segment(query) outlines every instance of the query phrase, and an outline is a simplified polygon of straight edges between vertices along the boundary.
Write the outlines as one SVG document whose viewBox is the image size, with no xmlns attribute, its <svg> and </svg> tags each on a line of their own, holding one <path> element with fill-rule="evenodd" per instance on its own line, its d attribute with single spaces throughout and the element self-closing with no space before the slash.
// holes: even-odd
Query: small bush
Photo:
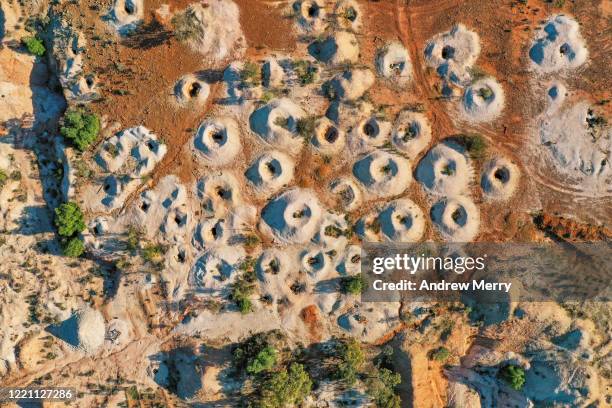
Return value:
<svg viewBox="0 0 612 408">
<path fill-rule="evenodd" d="M 231 294 L 231 298 L 237 306 L 242 314 L 247 314 L 253 311 L 252 303 L 250 297 L 255 291 L 255 283 L 254 260 L 249 258 L 242 263 L 239 268 L 243 273 L 232 286 Z"/>
<path fill-rule="evenodd" d="M 149 244 L 143 248 L 142 254 L 143 258 L 146 262 L 156 263 L 160 262 L 162 257 L 165 252 L 166 248 L 161 245 L 157 244 Z"/>
<path fill-rule="evenodd" d="M 70 111 L 65 114 L 63 121 L 63 125 L 60 129 L 60 133 L 66 138 L 70 140 L 80 151 L 85 151 L 90 144 L 97 139 L 100 129 L 100 119 L 95 115 L 86 113 L 82 111 Z"/>
<path fill-rule="evenodd" d="M 62 244 L 62 252 L 64 256 L 71 257 L 75 258 L 80 256 L 85 252 L 85 247 L 83 241 L 78 237 L 72 237 Z"/>
<path fill-rule="evenodd" d="M 286 369 L 276 372 L 262 385 L 261 396 L 259 403 L 260 408 L 282 408 L 294 406 L 298 406 L 310 393 L 313 385 L 311 378 L 302 365 L 297 363 L 292 363 L 288 370 Z"/>
<path fill-rule="evenodd" d="M 338 350 L 339 352 L 340 362 L 337 368 L 336 374 L 338 378 L 344 381 L 347 385 L 351 386 L 356 382 L 359 370 L 365 361 L 365 356 L 360 344 L 354 339 L 350 339 L 339 344 Z"/>
<path fill-rule="evenodd" d="M 343 278 L 341 282 L 342 290 L 344 293 L 348 293 L 353 295 L 357 295 L 361 294 L 366 285 L 365 280 L 361 274 Z"/>
<path fill-rule="evenodd" d="M 200 24 L 197 16 L 192 9 L 188 8 L 187 10 L 177 14 L 172 18 L 171 23 L 173 27 L 173 34 L 179 41 L 183 42 L 198 39 L 204 35 L 203 29 Z"/>
<path fill-rule="evenodd" d="M 268 345 L 256 355 L 256 357 L 247 365 L 246 370 L 249 374 L 258 374 L 264 371 L 268 371 L 269 370 L 276 365 L 277 359 L 277 352 L 273 347 Z"/>
<path fill-rule="evenodd" d="M 55 225 L 58 229 L 59 235 L 65 237 L 72 237 L 85 229 L 86 227 L 83 214 L 78 204 L 69 201 L 68 203 L 62 204 L 55 209 Z"/>
<path fill-rule="evenodd" d="M 298 60 L 293 62 L 293 68 L 296 75 L 299 80 L 301 85 L 305 85 L 313 83 L 316 77 L 318 71 L 317 67 L 310 62 L 305 60 Z"/>
<path fill-rule="evenodd" d="M 38 38 L 34 36 L 23 37 L 21 41 L 27 49 L 29 53 L 40 57 L 44 55 L 46 51 L 43 41 Z"/>
<path fill-rule="evenodd" d="M 261 81 L 261 70 L 259 66 L 255 63 L 250 61 L 245 62 L 241 71 L 240 72 L 240 77 L 243 82 L 253 85 L 258 85 Z"/>
<path fill-rule="evenodd" d="M 442 362 L 446 361 L 450 355 L 450 351 L 446 348 L 444 347 L 440 347 L 438 348 L 430 351 L 429 356 L 430 359 L 435 361 Z"/>
<path fill-rule="evenodd" d="M 509 386 L 516 390 L 521 390 L 525 383 L 525 372 L 523 368 L 515 365 L 508 365 L 501 370 L 500 373 L 501 378 L 508 383 Z"/>
<path fill-rule="evenodd" d="M 299 135 L 305 138 L 307 138 L 313 135 L 315 130 L 315 126 L 316 118 L 314 117 L 307 117 L 305 118 L 301 118 L 297 120 L 296 125 L 296 129 Z"/>
<path fill-rule="evenodd" d="M 0 190 L 5 186 L 8 179 L 9 178 L 7 173 L 4 170 L 0 169 Z"/>
</svg>

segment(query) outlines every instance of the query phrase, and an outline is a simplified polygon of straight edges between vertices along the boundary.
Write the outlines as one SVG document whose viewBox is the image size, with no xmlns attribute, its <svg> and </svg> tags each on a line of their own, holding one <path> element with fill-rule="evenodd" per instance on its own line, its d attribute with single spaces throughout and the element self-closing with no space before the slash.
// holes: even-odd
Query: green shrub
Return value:
<svg viewBox="0 0 612 408">
<path fill-rule="evenodd" d="M 196 14 L 193 9 L 189 8 L 184 11 L 175 15 L 171 21 L 173 28 L 173 34 L 178 40 L 183 42 L 198 39 L 204 35 L 203 29 Z"/>
<path fill-rule="evenodd" d="M 501 370 L 500 373 L 501 378 L 509 384 L 513 389 L 517 390 L 521 390 L 525 383 L 525 372 L 523 368 L 515 365 L 508 365 Z"/>
<path fill-rule="evenodd" d="M 376 406 L 380 408 L 401 408 L 401 398 L 395 394 L 395 387 L 401 383 L 401 375 L 385 368 L 381 368 L 374 377 L 369 378 L 367 384 L 367 392 L 372 398 Z"/>
<path fill-rule="evenodd" d="M 444 347 L 440 347 L 438 348 L 430 351 L 429 356 L 430 359 L 435 361 L 442 362 L 446 361 L 450 355 L 450 351 L 446 348 Z"/>
<path fill-rule="evenodd" d="M 312 136 L 314 134 L 316 118 L 311 116 L 312 117 L 307 117 L 298 119 L 296 123 L 296 129 L 299 135 L 305 138 Z"/>
<path fill-rule="evenodd" d="M 73 237 L 65 241 L 62 245 L 62 252 L 64 256 L 71 257 L 75 258 L 80 256 L 85 252 L 85 247 L 83 241 L 78 237 Z"/>
<path fill-rule="evenodd" d="M 313 384 L 309 375 L 301 364 L 296 363 L 292 363 L 288 370 L 286 369 L 276 372 L 266 381 L 262 384 L 261 397 L 259 403 L 259 407 L 264 408 L 284 408 L 299 405 L 310 393 Z"/>
<path fill-rule="evenodd" d="M 156 263 L 161 262 L 161 259 L 166 249 L 164 246 L 157 244 L 150 244 L 145 246 L 142 251 L 142 255 L 143 259 L 147 262 Z"/>
<path fill-rule="evenodd" d="M 85 229 L 86 227 L 83 214 L 77 203 L 71 202 L 61 204 L 61 205 L 55 209 L 55 225 L 58 229 L 59 235 L 65 237 L 72 237 Z"/>
<path fill-rule="evenodd" d="M 254 268 L 255 262 L 252 258 L 248 258 L 238 267 L 243 273 L 232 286 L 231 294 L 231 298 L 238 307 L 242 314 L 249 314 L 253 309 L 250 297 L 255 291 L 255 280 L 256 278 Z"/>
<path fill-rule="evenodd" d="M 0 190 L 5 186 L 8 179 L 9 178 L 7 173 L 4 170 L 0 169 Z"/>
<path fill-rule="evenodd" d="M 471 158 L 475 159 L 482 158 L 486 152 L 487 146 L 486 141 L 482 135 L 475 133 L 471 133 L 469 134 L 461 135 L 457 138 L 460 144 L 465 147 Z"/>
<path fill-rule="evenodd" d="M 268 345 L 256 355 L 254 359 L 250 361 L 246 368 L 246 371 L 251 374 L 258 374 L 264 371 L 268 371 L 276 364 L 277 360 L 277 352 L 273 347 Z"/>
<path fill-rule="evenodd" d="M 83 112 L 84 111 L 68 111 L 65 115 L 63 121 L 63 125 L 60 129 L 60 133 L 66 138 L 70 140 L 80 151 L 84 151 L 92 142 L 96 140 L 100 131 L 100 120 L 96 115 Z"/>
<path fill-rule="evenodd" d="M 22 42 L 28 50 L 29 53 L 40 57 L 44 55 L 46 51 L 43 41 L 38 38 L 34 36 L 30 36 L 22 38 Z"/>
<path fill-rule="evenodd" d="M 255 63 L 251 61 L 248 61 L 244 63 L 243 67 L 240 72 L 240 77 L 243 82 L 253 85 L 258 85 L 261 81 L 261 70 L 259 66 Z"/>
<path fill-rule="evenodd" d="M 366 285 L 365 280 L 361 274 L 358 274 L 353 276 L 343 278 L 341 282 L 342 290 L 344 293 L 348 293 L 354 295 L 361 294 Z"/>
<path fill-rule="evenodd" d="M 351 339 L 340 343 L 338 349 L 341 362 L 338 365 L 336 373 L 337 377 L 347 383 L 347 385 L 351 386 L 356 382 L 359 370 L 365 361 L 365 356 L 363 351 L 359 342 L 354 339 Z"/>
<path fill-rule="evenodd" d="M 302 85 L 310 84 L 314 82 L 316 75 L 318 71 L 317 67 L 310 62 L 305 60 L 298 60 L 293 62 L 293 68 L 296 75 Z"/>
</svg>

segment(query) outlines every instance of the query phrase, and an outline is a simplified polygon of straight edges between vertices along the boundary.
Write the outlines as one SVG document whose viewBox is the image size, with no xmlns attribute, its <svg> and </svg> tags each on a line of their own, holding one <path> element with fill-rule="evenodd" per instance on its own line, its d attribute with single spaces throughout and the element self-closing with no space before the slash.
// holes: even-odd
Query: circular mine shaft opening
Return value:
<svg viewBox="0 0 612 408">
<path fill-rule="evenodd" d="M 345 18 L 352 22 L 354 22 L 357 18 L 357 12 L 355 8 L 353 7 L 349 7 L 345 12 L 344 14 Z"/>
<path fill-rule="evenodd" d="M 273 176 L 278 176 L 281 172 L 280 166 L 278 165 L 276 161 L 268 161 L 265 166 L 269 173 Z"/>
<path fill-rule="evenodd" d="M 329 126 L 326 130 L 324 134 L 324 136 L 325 140 L 329 143 L 333 143 L 338 139 L 339 135 L 338 131 L 335 127 L 331 126 Z"/>
<path fill-rule="evenodd" d="M 133 1 L 131 0 L 126 0 L 124 3 L 124 10 L 127 14 L 131 15 L 135 13 L 136 11 L 136 7 Z"/>
<path fill-rule="evenodd" d="M 372 120 L 365 123 L 362 129 L 363 129 L 363 133 L 367 136 L 373 138 L 377 136 L 379 131 L 378 126 L 375 121 L 372 121 Z"/>
<path fill-rule="evenodd" d="M 193 98 L 198 97 L 202 89 L 202 85 L 198 82 L 194 82 L 190 85 L 188 93 L 190 97 Z"/>
<path fill-rule="evenodd" d="M 443 59 L 450 59 L 454 58 L 455 54 L 455 48 L 449 45 L 443 46 L 441 54 Z"/>
<path fill-rule="evenodd" d="M 510 177 L 510 173 L 508 169 L 504 167 L 499 167 L 501 168 L 496 169 L 494 173 L 494 177 L 498 180 L 503 183 L 507 183 L 508 182 Z"/>
<path fill-rule="evenodd" d="M 311 1 L 306 10 L 306 13 L 309 18 L 314 18 L 318 16 L 319 15 L 319 11 L 320 9 L 317 3 Z"/>
<path fill-rule="evenodd" d="M 462 207 L 458 207 L 452 212 L 451 217 L 453 221 L 456 224 L 460 226 L 464 226 L 466 224 L 467 220 L 467 214 L 464 208 Z"/>
<path fill-rule="evenodd" d="M 217 196 L 225 200 L 228 200 L 231 196 L 231 191 L 222 187 L 218 187 L 216 190 Z"/>
<path fill-rule="evenodd" d="M 222 130 L 216 130 L 211 133 L 211 138 L 216 144 L 220 145 L 224 142 L 225 136 L 225 132 Z"/>
</svg>

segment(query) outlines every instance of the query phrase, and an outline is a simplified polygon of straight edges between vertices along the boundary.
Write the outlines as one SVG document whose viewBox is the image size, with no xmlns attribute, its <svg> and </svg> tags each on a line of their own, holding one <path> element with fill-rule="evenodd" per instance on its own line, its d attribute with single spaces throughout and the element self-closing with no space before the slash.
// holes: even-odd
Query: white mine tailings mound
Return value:
<svg viewBox="0 0 612 408">
<path fill-rule="evenodd" d="M 210 88 L 208 84 L 194 75 L 190 74 L 180 79 L 176 84 L 174 88 L 174 95 L 178 104 L 184 107 L 192 103 L 201 106 L 205 104 L 210 94 Z"/>
<path fill-rule="evenodd" d="M 325 28 L 326 21 L 325 5 L 323 0 L 297 0 L 293 5 L 293 9 L 297 16 L 297 22 L 300 28 L 307 32 L 319 32 Z"/>
<path fill-rule="evenodd" d="M 115 0 L 115 2 L 108 17 L 110 20 L 112 25 L 115 26 L 118 32 L 123 35 L 128 34 L 136 28 L 142 23 L 144 16 L 144 4 L 143 0 Z"/>
<path fill-rule="evenodd" d="M 290 298 L 294 295 L 290 289 L 291 284 L 289 280 L 289 273 L 297 267 L 297 262 L 285 251 L 277 249 L 269 249 L 264 251 L 259 259 L 256 269 L 257 275 L 261 283 L 261 294 L 270 296 L 275 301 L 279 300 L 285 297 Z"/>
<path fill-rule="evenodd" d="M 222 166 L 231 162 L 241 150 L 241 145 L 238 124 L 232 119 L 228 117 L 219 118 L 208 120 L 202 123 L 196 133 L 194 140 L 194 146 L 204 159 L 212 166 Z"/>
<path fill-rule="evenodd" d="M 231 210 L 237 207 L 242 202 L 241 198 L 240 185 L 237 178 L 230 172 L 225 171 L 223 172 L 210 174 L 199 180 L 196 187 L 198 199 L 201 201 L 201 207 L 207 215 L 225 216 Z"/>
<path fill-rule="evenodd" d="M 580 33 L 580 28 L 578 23 L 570 17 L 562 15 L 557 15 L 550 18 L 545 24 L 537 33 L 533 44 L 529 51 L 529 57 L 535 70 L 541 73 L 548 73 L 574 69 L 585 63 L 588 57 L 588 51 L 586 48 L 585 43 Z"/>
<path fill-rule="evenodd" d="M 323 40 L 316 41 L 308 47 L 310 54 L 319 61 L 333 65 L 337 65 L 345 63 L 356 63 L 359 58 L 359 45 L 355 35 L 346 31 L 339 31 Z"/>
<path fill-rule="evenodd" d="M 560 108 L 563 104 L 565 100 L 568 95 L 568 91 L 566 86 L 562 83 L 557 81 L 553 81 L 548 87 L 547 92 L 546 90 L 548 105 L 548 114 L 552 113 Z"/>
<path fill-rule="evenodd" d="M 350 144 L 352 149 L 356 151 L 367 149 L 370 147 L 379 147 L 388 142 L 391 130 L 391 123 L 380 119 L 372 115 L 371 117 L 361 120 L 353 129 L 350 135 Z"/>
<path fill-rule="evenodd" d="M 344 132 L 330 120 L 324 117 L 316 121 L 315 128 L 315 133 L 312 139 L 312 145 L 322 153 L 329 154 L 337 153 L 345 147 L 346 141 L 346 137 Z"/>
<path fill-rule="evenodd" d="M 375 78 L 373 73 L 368 69 L 351 69 L 336 75 L 329 81 L 328 85 L 334 94 L 334 98 L 341 100 L 354 100 L 359 98 L 374 84 Z"/>
<path fill-rule="evenodd" d="M 213 0 L 205 3 L 193 3 L 180 15 L 194 27 L 189 27 L 197 32 L 191 36 L 189 40 L 191 46 L 197 51 L 209 57 L 219 60 L 226 58 L 236 46 L 238 41 L 243 38 L 239 17 L 239 8 L 232 0 Z"/>
<path fill-rule="evenodd" d="M 253 112 L 249 118 L 250 128 L 265 141 L 275 147 L 286 149 L 292 153 L 297 153 L 303 146 L 303 139 L 297 134 L 297 124 L 298 120 L 306 116 L 305 112 L 297 105 L 288 98 L 274 100 Z"/>
<path fill-rule="evenodd" d="M 309 190 L 296 188 L 285 192 L 268 203 L 262 210 L 262 230 L 283 243 L 289 243 L 302 244 L 310 241 L 318 230 L 323 211 L 315 194 Z"/>
<path fill-rule="evenodd" d="M 431 39 L 427 44 L 424 51 L 426 63 L 435 69 L 440 76 L 456 83 L 466 80 L 469 76 L 467 70 L 474 64 L 480 53 L 480 45 L 478 36 L 475 32 L 468 30 L 463 24 L 458 24 L 448 32 L 438 34 Z"/>
<path fill-rule="evenodd" d="M 612 129 L 602 117 L 596 115 L 593 109 L 587 103 L 583 102 L 570 107 L 558 110 L 550 116 L 546 115 L 541 121 L 539 131 L 539 141 L 543 148 L 547 149 L 557 170 L 568 176 L 575 182 L 579 182 L 582 188 L 590 190 L 595 194 L 612 190 Z"/>
<path fill-rule="evenodd" d="M 362 199 L 362 195 L 361 191 L 355 182 L 349 178 L 340 178 L 331 182 L 330 187 L 330 191 L 334 194 L 338 196 L 339 206 L 349 211 L 356 209 L 361 203 Z"/>
<path fill-rule="evenodd" d="M 409 161 L 401 156 L 381 151 L 375 151 L 362 158 L 353 165 L 353 174 L 371 195 L 379 197 L 388 197 L 400 194 L 407 189 L 412 180 L 412 175 Z"/>
<path fill-rule="evenodd" d="M 270 151 L 257 158 L 251 166 L 247 169 L 246 174 L 247 179 L 251 182 L 258 191 L 267 194 L 273 194 L 292 181 L 294 174 L 294 164 L 292 159 L 287 155 L 279 151 Z"/>
<path fill-rule="evenodd" d="M 480 216 L 478 208 L 469 198 L 462 196 L 458 196 L 453 198 L 444 198 L 437 202 L 431 209 L 430 214 L 434 224 L 445 239 L 455 242 L 468 242 L 473 240 L 479 232 Z"/>
<path fill-rule="evenodd" d="M 429 124 L 425 115 L 421 113 L 409 111 L 401 111 L 397 118 L 392 131 L 392 143 L 397 149 L 408 155 L 409 158 L 413 159 L 425 149 L 429 145 L 432 136 Z"/>
<path fill-rule="evenodd" d="M 381 231 L 385 238 L 391 241 L 402 242 L 417 242 L 422 236 L 425 230 L 425 218 L 423 212 L 415 203 L 408 199 L 402 199 L 391 202 L 379 215 L 379 219 Z"/>
<path fill-rule="evenodd" d="M 104 318 L 101 313 L 97 310 L 88 307 L 74 313 L 70 318 L 56 325 L 50 326 L 47 329 L 50 333 L 61 339 L 73 347 L 89 354 L 94 353 L 103 345 L 106 331 Z"/>
<path fill-rule="evenodd" d="M 245 255 L 243 248 L 238 246 L 220 246 L 206 252 L 200 256 L 193 267 L 191 278 L 191 284 L 196 292 L 213 295 L 224 295 L 230 288 L 236 277 L 236 269 Z"/>
<path fill-rule="evenodd" d="M 393 42 L 384 47 L 378 52 L 376 60 L 376 66 L 379 73 L 383 77 L 392 81 L 397 84 L 402 86 L 407 84 L 412 79 L 412 66 L 408 52 L 402 44 L 397 42 Z"/>
<path fill-rule="evenodd" d="M 423 184 L 426 190 L 432 193 L 444 196 L 454 196 L 459 195 L 466 191 L 472 176 L 472 170 L 465 155 L 461 153 L 459 147 L 451 143 L 442 143 L 431 149 L 418 165 L 416 172 L 416 179 Z"/>
<path fill-rule="evenodd" d="M 356 0 L 339 0 L 334 9 L 337 23 L 343 29 L 356 32 L 361 30 L 363 23 L 362 15 L 360 7 Z"/>
<path fill-rule="evenodd" d="M 481 186 L 486 196 L 495 199 L 506 199 L 511 197 L 514 193 L 518 185 L 520 174 L 518 167 L 513 163 L 507 159 L 503 158 L 496 158 L 485 164 L 481 180 Z"/>
<path fill-rule="evenodd" d="M 461 111 L 464 117 L 469 120 L 475 122 L 479 122 L 490 121 L 496 118 L 503 111 L 505 98 L 503 89 L 499 83 L 493 78 L 485 78 L 475 82 L 466 89 L 463 96 L 461 107 Z"/>
</svg>

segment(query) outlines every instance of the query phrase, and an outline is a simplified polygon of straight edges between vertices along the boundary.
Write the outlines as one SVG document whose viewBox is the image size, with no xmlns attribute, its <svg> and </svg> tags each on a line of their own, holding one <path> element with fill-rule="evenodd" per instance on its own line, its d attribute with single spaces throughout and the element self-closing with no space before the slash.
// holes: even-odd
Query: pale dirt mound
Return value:
<svg viewBox="0 0 612 408">
<path fill-rule="evenodd" d="M 474 32 L 469 30 L 462 24 L 458 24 L 449 31 L 435 35 L 426 45 L 424 52 L 426 64 L 436 69 L 440 77 L 447 79 L 454 83 L 462 83 L 470 78 L 468 70 L 476 61 L 480 53 L 480 43 L 479 36 Z"/>
<path fill-rule="evenodd" d="M 273 194 L 291 182 L 294 176 L 294 170 L 295 166 L 293 160 L 287 155 L 279 151 L 270 151 L 258 157 L 248 169 L 245 174 L 250 183 L 254 186 L 257 191 L 262 194 L 267 195 Z"/>
<path fill-rule="evenodd" d="M 230 171 L 223 171 L 209 174 L 198 181 L 196 185 L 197 198 L 205 215 L 215 216 L 220 217 L 224 216 L 242 204 L 242 197 L 241 186 L 236 176 Z"/>
<path fill-rule="evenodd" d="M 207 101 L 210 94 L 210 86 L 204 81 L 200 79 L 195 75 L 189 74 L 181 78 L 174 87 L 174 96 L 179 106 L 184 107 L 194 104 L 197 106 L 203 106 Z"/>
<path fill-rule="evenodd" d="M 560 15 L 556 15 L 551 17 L 537 33 L 534 42 L 529 51 L 529 56 L 534 70 L 540 73 L 549 73 L 576 69 L 587 61 L 588 55 L 584 40 L 580 33 L 580 27 L 577 21 L 568 16 Z"/>
<path fill-rule="evenodd" d="M 270 201 L 263 209 L 261 215 L 262 220 L 261 227 L 262 231 L 283 243 L 305 243 L 311 240 L 319 228 L 323 210 L 316 195 L 310 190 L 295 188 L 284 193 Z"/>
<path fill-rule="evenodd" d="M 425 115 L 421 113 L 409 111 L 403 111 L 398 114 L 393 127 L 391 139 L 394 146 L 412 159 L 416 158 L 429 144 L 432 137 L 431 128 Z"/>
<path fill-rule="evenodd" d="M 297 127 L 298 121 L 306 116 L 304 110 L 288 98 L 283 98 L 274 100 L 267 104 L 257 109 L 250 115 L 249 120 L 251 130 L 261 137 L 264 141 L 276 148 L 282 148 L 294 154 L 300 151 L 303 146 L 303 141 L 297 132 Z"/>
<path fill-rule="evenodd" d="M 326 154 L 334 154 L 339 152 L 345 147 L 346 141 L 345 132 L 338 127 L 331 121 L 327 118 L 324 117 L 317 120 L 315 124 L 315 130 L 314 135 L 311 140 L 312 145 L 320 152 Z"/>
<path fill-rule="evenodd" d="M 357 32 L 361 30 L 363 26 L 363 21 L 362 12 L 358 2 L 354 0 L 339 0 L 336 4 L 334 11 L 336 18 L 336 23 L 343 29 Z"/>
<path fill-rule="evenodd" d="M 115 0 L 114 4 L 108 16 L 107 17 L 120 34 L 126 35 L 132 32 L 143 22 L 144 14 L 144 0 Z"/>
<path fill-rule="evenodd" d="M 484 167 L 481 179 L 481 186 L 486 196 L 493 199 L 508 199 L 513 195 L 517 187 L 520 176 L 520 172 L 517 165 L 505 158 L 497 158 L 489 161 Z"/>
<path fill-rule="evenodd" d="M 357 152 L 361 152 L 366 151 L 373 147 L 380 147 L 388 143 L 392 127 L 391 123 L 376 116 L 371 116 L 359 121 L 350 134 L 349 143 L 352 151 Z"/>
<path fill-rule="evenodd" d="M 378 217 L 382 234 L 387 240 L 398 242 L 416 242 L 420 240 L 425 230 L 425 217 L 422 210 L 413 202 L 408 199 L 401 199 L 389 203 L 380 213 Z"/>
<path fill-rule="evenodd" d="M 444 198 L 437 202 L 431 209 L 430 213 L 432 220 L 440 233 L 446 239 L 453 242 L 470 242 L 476 237 L 479 231 L 480 221 L 480 213 L 478 208 L 469 198 L 461 196 L 457 196 L 452 198 Z"/>
<path fill-rule="evenodd" d="M 504 107 L 505 99 L 505 95 L 502 87 L 494 78 L 484 78 L 473 83 L 465 90 L 461 105 L 461 111 L 464 117 L 470 121 L 475 122 L 487 122 L 492 120 L 499 116 Z"/>
<path fill-rule="evenodd" d="M 220 117 L 203 122 L 197 131 L 194 140 L 194 146 L 201 155 L 206 161 L 208 165 L 215 167 L 222 166 L 232 162 L 241 150 L 240 131 L 236 121 L 228 117 Z"/>
<path fill-rule="evenodd" d="M 95 353 L 103 344 L 105 339 L 105 322 L 101 313 L 97 310 L 87 307 L 76 312 L 68 319 L 56 325 L 47 327 L 48 331 L 71 346 L 86 353 L 91 354 Z"/>
<path fill-rule="evenodd" d="M 371 88 L 375 80 L 374 74 L 368 68 L 361 69 L 355 68 L 357 69 L 347 70 L 334 76 L 328 83 L 328 94 L 331 90 L 335 99 L 349 101 L 355 100 L 363 96 L 366 91 Z"/>
<path fill-rule="evenodd" d="M 416 179 L 423 184 L 426 190 L 431 193 L 446 196 L 454 196 L 459 195 L 467 191 L 472 175 L 472 169 L 467 158 L 455 144 L 447 143 L 441 143 L 430 150 L 427 154 L 420 162 L 416 171 Z"/>
<path fill-rule="evenodd" d="M 243 248 L 236 246 L 219 246 L 205 252 L 198 257 L 191 271 L 190 280 L 193 290 L 198 294 L 203 294 L 213 296 L 224 297 L 228 295 L 232 284 L 236 279 L 238 266 L 245 255 Z"/>
<path fill-rule="evenodd" d="M 189 30 L 194 30 L 195 34 L 189 36 L 188 42 L 194 50 L 215 60 L 221 60 L 229 56 L 237 48 L 242 49 L 244 39 L 240 23 L 240 12 L 238 7 L 232 0 L 214 0 L 204 3 L 193 3 L 180 15 L 176 15 L 175 19 L 179 16 L 183 16 L 191 26 Z"/>
<path fill-rule="evenodd" d="M 346 31 L 338 31 L 323 40 L 318 40 L 312 43 L 308 48 L 310 55 L 322 62 L 336 66 L 345 63 L 356 63 L 359 58 L 359 44 L 355 35 Z"/>
<path fill-rule="evenodd" d="M 321 0 L 296 0 L 292 6 L 294 11 L 297 16 L 297 24 L 299 28 L 308 33 L 316 33 L 324 30 L 326 23 L 326 19 L 325 2 Z"/>
<path fill-rule="evenodd" d="M 362 201 L 362 192 L 354 181 L 349 178 L 340 178 L 333 180 L 330 184 L 330 191 L 337 196 L 338 207 L 351 211 L 359 207 Z"/>
<path fill-rule="evenodd" d="M 408 188 L 412 181 L 412 174 L 409 161 L 401 156 L 383 151 L 375 151 L 358 160 L 353 166 L 353 174 L 356 178 L 372 196 L 379 197 L 388 197 L 400 194 Z"/>
<path fill-rule="evenodd" d="M 400 86 L 405 86 L 412 78 L 412 64 L 407 50 L 400 42 L 392 42 L 378 51 L 376 59 L 376 66 L 379 74 L 385 78 Z"/>
</svg>

